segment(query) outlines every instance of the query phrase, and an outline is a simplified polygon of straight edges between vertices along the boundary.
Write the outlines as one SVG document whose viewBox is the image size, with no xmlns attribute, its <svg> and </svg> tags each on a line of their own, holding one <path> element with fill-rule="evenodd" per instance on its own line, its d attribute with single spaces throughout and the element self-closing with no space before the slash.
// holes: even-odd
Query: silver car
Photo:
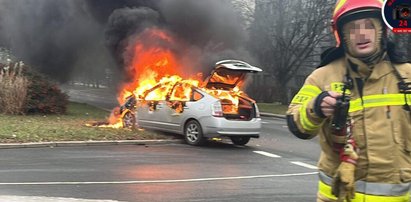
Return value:
<svg viewBox="0 0 411 202">
<path fill-rule="evenodd" d="M 190 86 L 186 101 L 177 100 L 173 100 L 174 95 L 190 85 L 183 80 L 172 84 L 168 83 L 160 83 L 146 92 L 143 96 L 138 99 L 132 97 L 120 108 L 123 115 L 123 124 L 125 127 L 137 125 L 142 128 L 152 129 L 184 135 L 186 142 L 191 145 L 202 145 L 209 138 L 229 137 L 234 144 L 239 145 L 244 145 L 248 143 L 251 138 L 258 138 L 261 128 L 261 120 L 258 108 L 254 100 L 253 100 L 243 93 L 237 96 L 238 104 L 219 95 L 225 92 L 233 92 L 237 86 L 245 80 L 247 73 L 263 71 L 258 68 L 241 61 L 235 60 L 225 60 L 217 63 L 211 74 L 205 81 L 201 87 Z M 150 94 L 158 91 L 167 91 L 166 95 L 162 98 L 154 100 L 150 100 Z"/>
</svg>

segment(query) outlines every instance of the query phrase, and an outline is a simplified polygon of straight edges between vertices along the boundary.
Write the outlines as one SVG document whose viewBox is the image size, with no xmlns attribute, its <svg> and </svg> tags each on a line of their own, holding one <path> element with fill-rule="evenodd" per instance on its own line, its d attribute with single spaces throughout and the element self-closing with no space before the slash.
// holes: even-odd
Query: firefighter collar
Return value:
<svg viewBox="0 0 411 202">
<path fill-rule="evenodd" d="M 361 60 L 351 56 L 348 54 L 346 54 L 346 59 L 345 61 L 350 75 L 356 78 L 361 78 L 367 80 L 376 80 L 393 71 L 391 67 L 390 62 L 388 58 L 386 53 L 384 53 L 379 62 L 374 65 L 376 66 L 369 66 L 363 62 Z"/>
</svg>

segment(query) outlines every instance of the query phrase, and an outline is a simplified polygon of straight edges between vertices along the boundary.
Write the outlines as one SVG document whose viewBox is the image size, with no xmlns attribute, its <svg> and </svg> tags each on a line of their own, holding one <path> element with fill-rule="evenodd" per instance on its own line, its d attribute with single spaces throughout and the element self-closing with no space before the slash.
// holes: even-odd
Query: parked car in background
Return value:
<svg viewBox="0 0 411 202">
<path fill-rule="evenodd" d="M 159 83 L 154 87 L 146 91 L 143 95 L 138 98 L 134 96 L 129 97 L 124 105 L 120 108 L 122 115 L 123 125 L 126 127 L 133 127 L 138 124 L 138 127 L 180 134 L 184 136 L 186 142 L 191 145 L 201 145 L 205 142 L 207 138 L 213 138 L 228 137 L 235 145 L 244 145 L 248 143 L 251 138 L 258 138 L 261 130 L 261 120 L 258 108 L 254 100 L 250 98 L 244 93 L 235 88 L 245 80 L 247 73 L 261 72 L 262 70 L 242 61 L 234 60 L 225 60 L 217 63 L 214 69 L 208 78 L 204 81 L 202 86 L 197 87 L 184 80 L 170 83 L 170 82 Z M 157 96 L 162 94 L 162 98 Z"/>
</svg>

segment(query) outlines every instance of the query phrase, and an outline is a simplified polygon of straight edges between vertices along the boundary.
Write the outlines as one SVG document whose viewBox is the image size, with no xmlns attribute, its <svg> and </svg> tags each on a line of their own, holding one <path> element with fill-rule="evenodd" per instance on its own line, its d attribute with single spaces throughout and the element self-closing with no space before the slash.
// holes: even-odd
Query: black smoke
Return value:
<svg viewBox="0 0 411 202">
<path fill-rule="evenodd" d="M 160 12 L 164 18 L 167 26 L 174 32 L 191 43 L 200 47 L 205 47 L 210 43 L 216 43 L 220 44 L 226 48 L 233 48 L 239 46 L 244 38 L 244 32 L 232 6 L 229 1 L 213 0 L 202 1 L 184 0 L 176 0 L 170 1 L 164 0 L 162 4 L 159 7 Z"/>
<path fill-rule="evenodd" d="M 104 47 L 103 39 L 104 41 L 104 25 L 98 23 L 90 14 L 86 6 L 85 2 L 80 1 L 62 0 L 57 1 L 53 0 L 4 0 L 0 2 L 0 25 L 2 28 L 2 34 L 0 37 L 0 45 L 6 47 L 11 50 L 14 55 L 40 71 L 49 75 L 57 80 L 64 81 L 68 80 L 74 69 L 78 69 L 87 68 L 91 61 L 99 63 L 98 58 L 105 58 L 104 54 L 110 56 L 106 50 L 106 54 L 100 47 Z M 92 58 L 96 56 L 92 51 L 101 51 L 97 58 Z M 87 62 L 82 64 L 82 61 Z"/>
<path fill-rule="evenodd" d="M 244 46 L 246 39 L 245 32 L 237 14 L 239 11 L 234 9 L 230 1 L 226 0 L 209 0 L 205 1 L 185 0 L 177 0 L 171 1 L 163 0 L 163 2 L 159 7 L 160 12 L 165 20 L 167 27 L 192 46 L 188 52 L 198 52 L 201 57 L 198 66 L 207 74 L 214 63 L 222 59 L 238 59 L 252 62 L 250 57 Z"/>
<path fill-rule="evenodd" d="M 128 7 L 129 8 L 148 7 L 153 9 L 156 10 L 159 1 L 157 0 L 85 0 L 86 5 L 88 9 L 91 14 L 100 24 L 106 24 L 110 15 L 111 15 L 114 10 Z"/>
<path fill-rule="evenodd" d="M 167 30 L 171 33 L 184 44 L 178 51 L 182 60 L 193 61 L 197 61 L 194 67 L 195 71 L 201 70 L 207 73 L 216 61 L 227 58 L 244 60 L 252 62 L 248 52 L 244 48 L 246 37 L 245 32 L 239 19 L 230 1 L 212 0 L 203 1 L 193 0 L 161 0 L 151 4 L 146 7 L 133 7 L 118 9 L 113 12 L 109 18 L 106 33 L 107 42 L 118 61 L 121 67 L 128 63 L 128 58 L 124 51 L 132 39 L 147 27 L 155 26 Z"/>
<path fill-rule="evenodd" d="M 141 32 L 145 27 L 151 27 L 155 26 L 159 24 L 159 13 L 149 8 L 145 7 L 134 8 L 124 7 L 126 8 L 117 9 L 113 11 L 108 20 L 106 32 L 106 44 L 109 48 L 119 64 L 121 66 L 125 65 L 125 51 L 129 44 L 133 39 L 129 37 Z"/>
<path fill-rule="evenodd" d="M 69 80 L 74 70 L 78 70 L 90 68 L 112 68 L 116 66 L 120 69 L 124 68 L 125 61 L 124 52 L 133 37 L 148 27 L 156 26 L 168 30 L 180 40 L 185 42 L 184 50 L 180 50 L 180 54 L 187 60 L 198 59 L 200 67 L 208 67 L 217 60 L 228 58 L 239 59 L 250 61 L 249 53 L 244 49 L 245 35 L 238 17 L 229 0 L 133 0 L 85 0 L 81 1 L 69 0 L 1 0 L 0 5 L 0 45 L 9 48 L 15 55 L 34 67 L 58 80 L 63 81 Z"/>
</svg>

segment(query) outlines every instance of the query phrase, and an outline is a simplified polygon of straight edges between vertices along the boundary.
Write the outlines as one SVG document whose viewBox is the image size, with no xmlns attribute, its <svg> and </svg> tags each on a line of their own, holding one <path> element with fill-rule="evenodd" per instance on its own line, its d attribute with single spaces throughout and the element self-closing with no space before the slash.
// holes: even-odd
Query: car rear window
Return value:
<svg viewBox="0 0 411 202">
<path fill-rule="evenodd" d="M 192 94 L 193 100 L 193 101 L 197 101 L 203 98 L 203 95 L 200 93 L 196 91 L 193 91 L 193 96 Z"/>
</svg>

